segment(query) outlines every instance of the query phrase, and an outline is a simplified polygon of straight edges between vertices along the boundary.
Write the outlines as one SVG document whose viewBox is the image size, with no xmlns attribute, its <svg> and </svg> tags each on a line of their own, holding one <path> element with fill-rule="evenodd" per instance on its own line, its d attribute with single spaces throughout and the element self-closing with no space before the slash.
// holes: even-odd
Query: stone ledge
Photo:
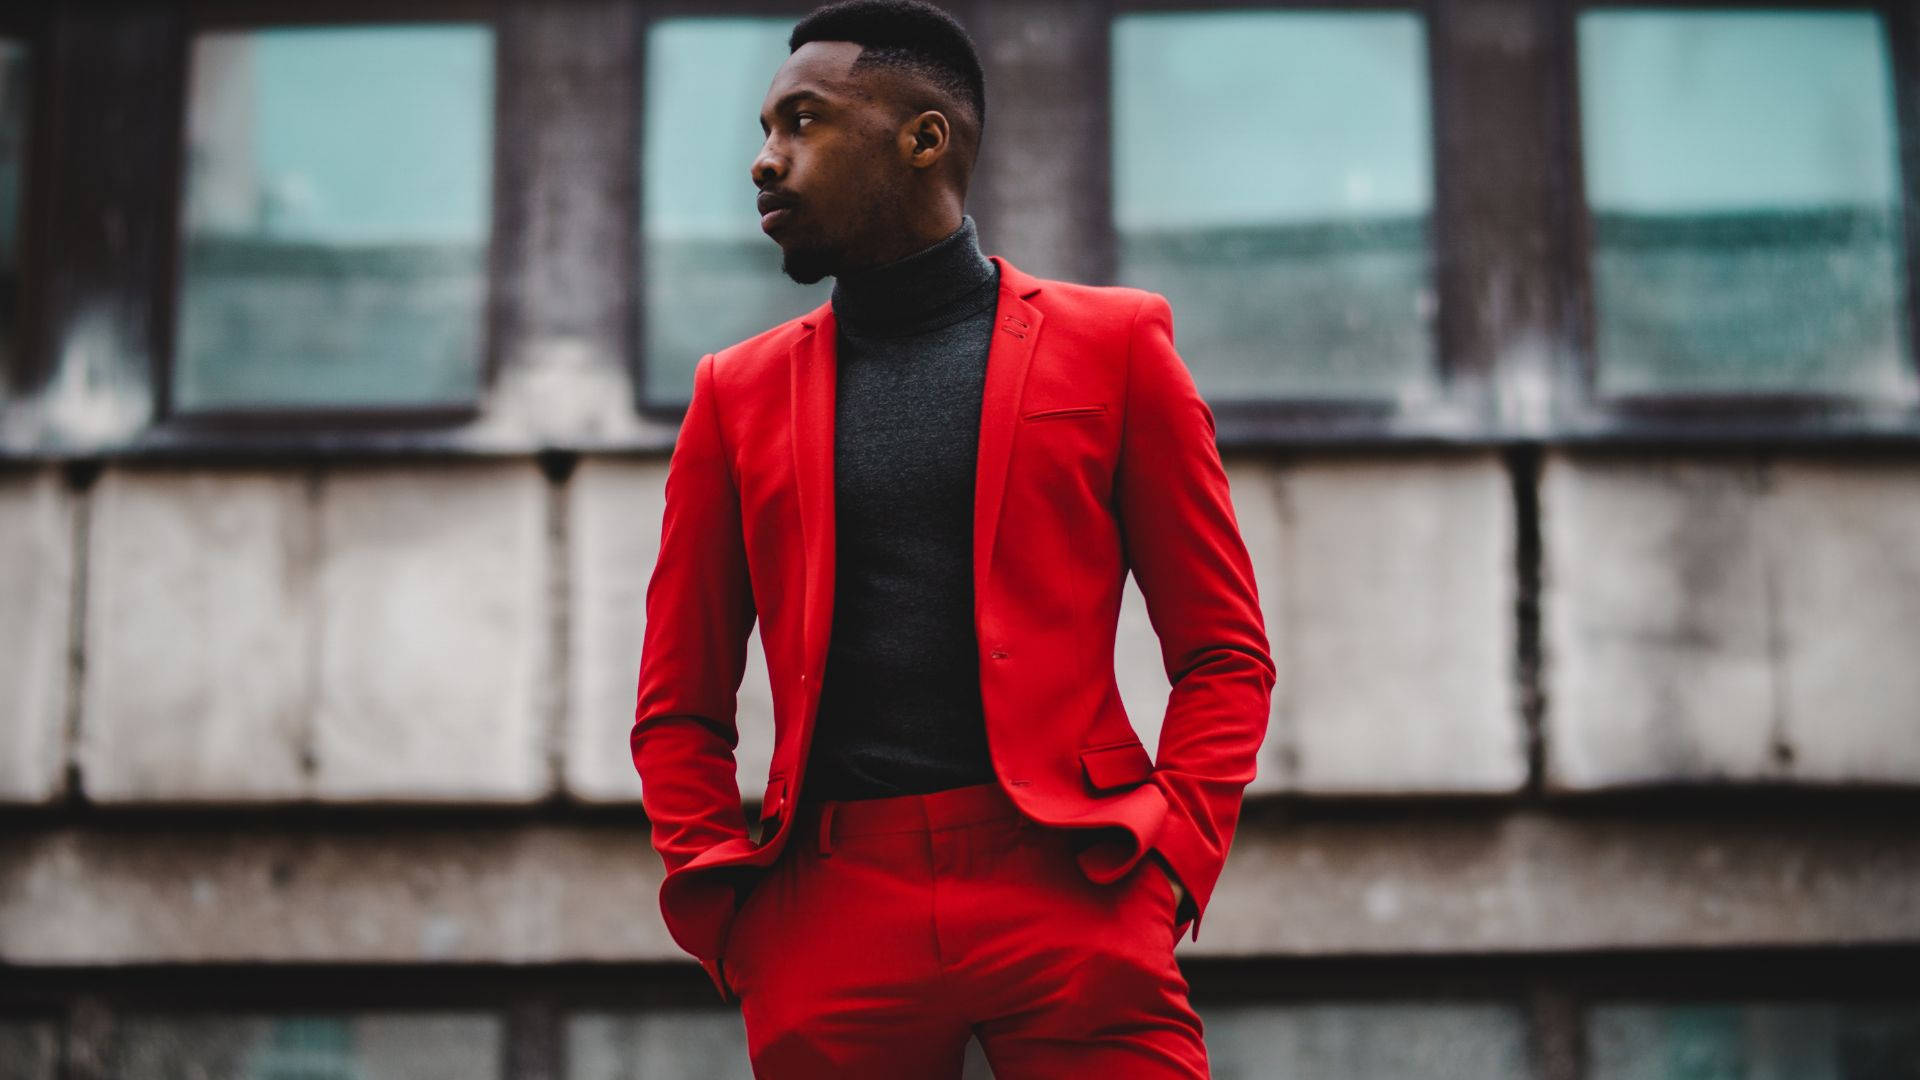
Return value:
<svg viewBox="0 0 1920 1080">
<path fill-rule="evenodd" d="M 1244 822 L 1199 941 L 1182 943 L 1183 956 L 1388 956 L 1920 943 L 1920 832 L 1906 821 L 1837 815 L 1809 821 L 1783 814 L 1659 821 L 1621 817 L 1575 818 L 1530 812 L 1417 821 Z M 374 826 L 324 830 L 262 823 L 252 827 L 68 826 L 18 830 L 0 854 L 0 964 L 59 966 L 158 963 L 627 962 L 683 959 L 663 930 L 656 905 L 661 866 L 641 825 Z"/>
</svg>

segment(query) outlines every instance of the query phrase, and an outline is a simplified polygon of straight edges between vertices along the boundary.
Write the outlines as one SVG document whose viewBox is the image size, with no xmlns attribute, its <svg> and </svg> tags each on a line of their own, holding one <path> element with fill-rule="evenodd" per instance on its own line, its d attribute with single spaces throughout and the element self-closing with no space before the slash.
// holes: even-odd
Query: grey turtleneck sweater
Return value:
<svg viewBox="0 0 1920 1080">
<path fill-rule="evenodd" d="M 838 278 L 832 294 L 838 353 L 835 429 L 836 582 L 831 638 L 805 788 L 808 801 L 913 794 L 990 781 L 995 777 L 986 742 L 973 614 L 972 527 L 978 424 L 998 288 L 999 269 L 981 253 L 971 216 L 949 237 L 894 262 Z"/>
</svg>

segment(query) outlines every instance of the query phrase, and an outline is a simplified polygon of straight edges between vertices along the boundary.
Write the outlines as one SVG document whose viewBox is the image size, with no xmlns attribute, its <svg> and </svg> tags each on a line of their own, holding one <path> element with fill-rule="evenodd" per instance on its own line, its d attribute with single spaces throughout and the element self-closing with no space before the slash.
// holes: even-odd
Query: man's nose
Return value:
<svg viewBox="0 0 1920 1080">
<path fill-rule="evenodd" d="M 764 187 L 780 178 L 784 174 L 785 161 L 773 151 L 771 138 L 762 147 L 751 164 L 751 175 L 756 187 Z"/>
</svg>

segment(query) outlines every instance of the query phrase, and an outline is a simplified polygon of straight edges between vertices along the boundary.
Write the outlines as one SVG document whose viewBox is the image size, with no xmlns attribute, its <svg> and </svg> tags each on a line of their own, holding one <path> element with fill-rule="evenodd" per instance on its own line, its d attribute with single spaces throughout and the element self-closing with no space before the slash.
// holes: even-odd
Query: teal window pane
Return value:
<svg viewBox="0 0 1920 1080">
<path fill-rule="evenodd" d="M 4 395 L 5 375 L 15 369 L 14 362 L 20 347 L 19 333 L 22 284 L 21 233 L 24 224 L 22 200 L 31 112 L 29 98 L 31 83 L 30 55 L 25 43 L 0 38 L 0 395 Z"/>
<path fill-rule="evenodd" d="M 643 253 L 644 397 L 657 404 L 685 403 L 691 396 L 693 370 L 700 356 L 751 336 L 827 302 L 832 279 L 802 287 L 780 273 L 780 248 L 760 231 L 751 166 L 764 140 L 759 127 L 760 107 L 775 72 L 789 55 L 786 42 L 794 21 L 789 18 L 665 18 L 651 26 L 646 37 L 641 183 Z"/>
<path fill-rule="evenodd" d="M 1525 1016 L 1520 1007 L 1501 1004 L 1424 1004 L 1405 1001 L 1343 1004 L 1217 1005 L 1202 1008 L 1212 1073 L 1216 1080 L 1291 1080 L 1304 1077 L 1361 1078 L 1368 1080 L 1531 1080 L 1535 1075 L 1529 1054 L 1529 1036 Z"/>
<path fill-rule="evenodd" d="M 676 1008 L 652 1010 L 644 1013 L 584 1013 L 569 1018 L 565 1034 L 566 1080 L 708 1080 L 723 1077 L 746 1077 L 752 1075 L 739 1011 Z M 959 1080 L 994 1080 L 977 1040 L 970 1040 L 965 1049 Z"/>
<path fill-rule="evenodd" d="M 1177 342 L 1205 397 L 1225 399 L 1357 399 L 1415 402 L 1436 390 L 1435 297 L 1430 241 L 1433 180 L 1425 23 L 1415 12 L 1250 11 L 1124 15 L 1112 25 L 1113 202 L 1120 282 L 1165 293 L 1174 308 Z"/>
<path fill-rule="evenodd" d="M 1655 11 L 1624 9 L 1583 12 L 1578 25 L 1583 154 L 1593 235 L 1591 260 L 1598 388 L 1605 395 L 1686 394 L 1809 394 L 1911 401 L 1914 391 L 1907 324 L 1907 293 L 1893 82 L 1886 28 L 1879 14 L 1865 10 Z"/>
<path fill-rule="evenodd" d="M 183 411 L 261 407 L 335 408 L 460 406 L 479 394 L 491 214 L 494 33 L 483 25 L 425 24 L 400 27 L 296 28 L 200 34 L 192 47 L 182 261 L 172 385 L 175 407 Z"/>
<path fill-rule="evenodd" d="M 740 1013 L 736 1010 L 692 1009 L 662 1009 L 641 1013 L 584 1013 L 568 1018 L 565 1033 L 566 1080 L 703 1080 L 714 1077 L 746 1077 L 752 1075 Z"/>
<path fill-rule="evenodd" d="M 273 1015 L 135 1015 L 116 1025 L 109 1075 L 131 1077 L 203 1077 L 220 1080 L 469 1080 L 502 1076 L 505 1029 L 496 1017 L 484 1014 L 436 1013 Z"/>
<path fill-rule="evenodd" d="M 1789 1003 L 1608 1004 L 1591 1009 L 1586 1022 L 1590 1080 L 1920 1080 L 1920 1003 L 1856 1005 Z"/>
</svg>

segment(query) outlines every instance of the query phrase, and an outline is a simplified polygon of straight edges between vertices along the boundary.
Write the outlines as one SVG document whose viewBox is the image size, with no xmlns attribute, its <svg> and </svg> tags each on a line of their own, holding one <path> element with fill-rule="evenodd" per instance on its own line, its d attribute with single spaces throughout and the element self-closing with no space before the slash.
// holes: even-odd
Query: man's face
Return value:
<svg viewBox="0 0 1920 1080">
<path fill-rule="evenodd" d="M 809 42 L 793 52 L 775 75 L 760 112 L 765 141 L 752 166 L 763 230 L 783 248 L 783 272 L 803 285 L 872 262 L 871 255 L 904 220 L 907 168 L 898 150 L 899 122 L 887 105 L 883 78 L 871 68 L 854 74 L 851 69 L 863 48 L 851 42 Z"/>
</svg>

